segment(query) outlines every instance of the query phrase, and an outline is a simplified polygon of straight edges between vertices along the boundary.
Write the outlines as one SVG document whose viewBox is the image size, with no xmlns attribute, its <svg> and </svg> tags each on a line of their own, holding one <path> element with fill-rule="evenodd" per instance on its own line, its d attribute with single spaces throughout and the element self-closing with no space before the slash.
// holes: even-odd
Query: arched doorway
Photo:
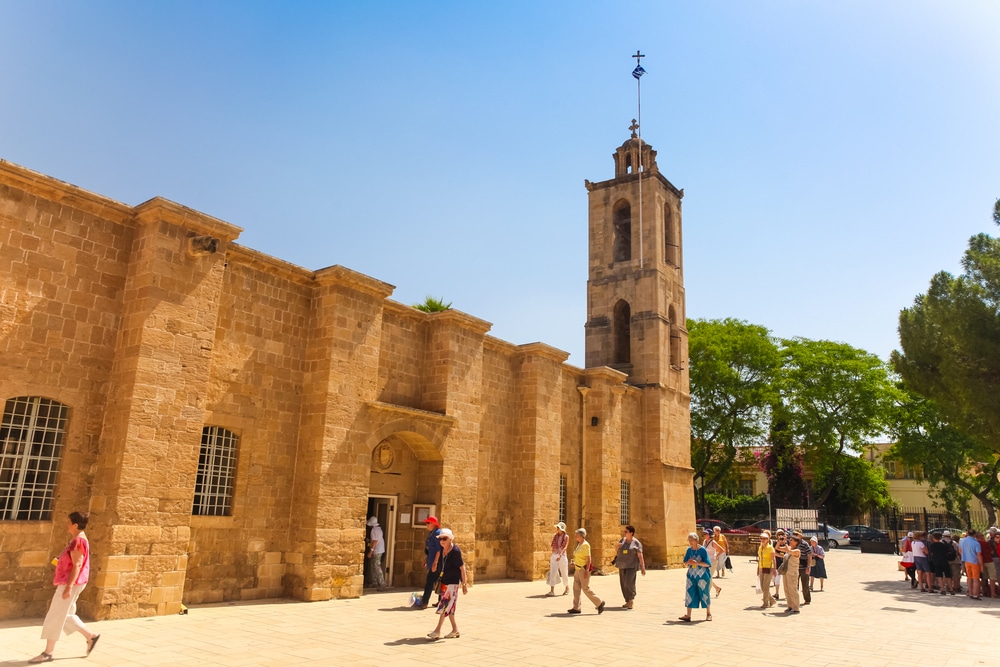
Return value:
<svg viewBox="0 0 1000 667">
<path fill-rule="evenodd" d="M 423 563 L 426 529 L 417 516 L 430 505 L 435 513 L 441 497 L 441 478 L 443 463 L 440 452 L 426 437 L 411 431 L 399 431 L 381 439 L 373 448 L 372 453 L 366 518 L 376 516 L 386 539 L 385 576 L 387 586 L 423 586 L 425 578 Z M 366 562 L 364 582 L 365 592 L 373 592 L 371 572 Z M 366 537 L 370 536 L 371 527 L 367 527 Z"/>
</svg>

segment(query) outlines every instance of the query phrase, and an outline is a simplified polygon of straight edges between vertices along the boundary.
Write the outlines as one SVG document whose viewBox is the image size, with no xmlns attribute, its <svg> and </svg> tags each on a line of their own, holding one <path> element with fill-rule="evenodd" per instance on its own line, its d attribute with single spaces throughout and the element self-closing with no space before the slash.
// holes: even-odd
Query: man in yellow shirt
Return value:
<svg viewBox="0 0 1000 667">
<path fill-rule="evenodd" d="M 573 555 L 573 559 L 575 567 L 574 578 L 574 591 L 573 608 L 569 609 L 568 614 L 581 614 L 581 590 L 595 606 L 599 615 L 604 611 L 605 603 L 591 591 L 589 584 L 592 566 L 591 547 L 586 540 L 586 532 L 585 528 L 578 528 L 575 535 L 577 546 Z"/>
<path fill-rule="evenodd" d="M 760 545 L 758 549 L 758 567 L 757 571 L 760 589 L 763 593 L 763 601 L 761 608 L 768 608 L 776 604 L 776 602 L 770 591 L 772 580 L 772 573 L 775 566 L 775 552 L 774 548 L 770 543 L 770 536 L 769 532 L 765 531 L 760 534 Z"/>
</svg>

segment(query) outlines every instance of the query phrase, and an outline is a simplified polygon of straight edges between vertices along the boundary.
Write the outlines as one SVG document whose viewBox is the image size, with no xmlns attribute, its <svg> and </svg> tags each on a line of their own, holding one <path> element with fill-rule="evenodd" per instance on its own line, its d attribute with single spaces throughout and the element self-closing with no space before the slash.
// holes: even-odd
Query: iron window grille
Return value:
<svg viewBox="0 0 1000 667">
<path fill-rule="evenodd" d="M 620 521 L 621 525 L 626 525 L 630 524 L 630 481 L 626 480 L 621 480 L 620 493 Z"/>
<path fill-rule="evenodd" d="M 205 426 L 203 431 L 193 505 L 192 514 L 204 516 L 231 516 L 234 485 L 236 457 L 238 438 L 233 432 L 218 426 Z"/>
<path fill-rule="evenodd" d="M 49 520 L 68 418 L 68 406 L 48 398 L 23 396 L 7 399 L 0 425 L 0 520 Z"/>
</svg>

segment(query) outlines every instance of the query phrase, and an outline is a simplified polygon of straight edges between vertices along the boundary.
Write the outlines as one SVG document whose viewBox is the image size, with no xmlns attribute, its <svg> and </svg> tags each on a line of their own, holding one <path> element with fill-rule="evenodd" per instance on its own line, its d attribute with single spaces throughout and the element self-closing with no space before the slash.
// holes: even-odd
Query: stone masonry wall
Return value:
<svg viewBox="0 0 1000 667">
<path fill-rule="evenodd" d="M 69 406 L 69 418 L 50 521 L 0 521 L 0 618 L 43 615 L 51 595 L 52 559 L 66 545 L 66 516 L 73 511 L 87 509 L 101 429 L 132 234 L 128 207 L 111 200 L 96 198 L 76 188 L 0 161 L 0 403 L 17 396 L 44 396 Z"/>
<path fill-rule="evenodd" d="M 239 228 L 158 197 L 133 208 L 0 161 L 0 399 L 42 395 L 67 404 L 70 414 L 50 521 L 0 521 L 0 618 L 41 615 L 50 597 L 51 559 L 66 544 L 65 515 L 74 510 L 90 510 L 94 557 L 90 584 L 79 606 L 87 618 L 109 618 L 175 613 L 181 605 L 285 596 L 307 601 L 362 595 L 364 526 L 369 493 L 395 497 L 397 517 L 432 503 L 443 523 L 454 530 L 474 578 L 543 578 L 559 506 L 559 477 L 566 477 L 566 523 L 588 528 L 598 565 L 605 566 L 620 532 L 620 480 L 632 481 L 631 518 L 651 552 L 670 555 L 674 533 L 686 534 L 693 513 L 688 462 L 677 444 L 686 432 L 686 387 L 642 390 L 624 385 L 625 374 L 608 368 L 579 369 L 565 364 L 566 353 L 539 343 L 518 346 L 486 336 L 491 324 L 455 310 L 428 314 L 389 300 L 393 286 L 338 266 L 313 272 L 234 244 Z M 202 431 L 206 425 L 225 427 L 238 437 L 233 506 L 228 516 L 191 516 Z M 425 529 L 397 522 L 392 570 L 396 586 L 421 585 Z M 195 235 L 219 240 L 211 252 L 191 252 L 188 241 Z M 380 468 L 374 455 L 380 446 L 390 447 L 389 468 Z"/>
</svg>

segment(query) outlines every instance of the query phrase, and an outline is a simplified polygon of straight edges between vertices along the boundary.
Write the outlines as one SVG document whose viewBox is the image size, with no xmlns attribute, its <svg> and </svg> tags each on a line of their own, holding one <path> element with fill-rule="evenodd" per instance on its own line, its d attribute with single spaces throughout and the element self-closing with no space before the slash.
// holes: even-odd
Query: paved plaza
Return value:
<svg viewBox="0 0 1000 667">
<path fill-rule="evenodd" d="M 768 611 L 761 610 L 753 588 L 755 566 L 745 557 L 733 558 L 735 571 L 720 581 L 724 592 L 712 603 L 714 621 L 703 622 L 704 610 L 696 610 L 690 625 L 676 620 L 683 610 L 684 571 L 652 571 L 639 581 L 635 610 L 623 611 L 617 576 L 594 577 L 592 589 L 608 602 L 606 611 L 599 617 L 584 598 L 584 614 L 569 616 L 570 597 L 547 598 L 545 582 L 478 583 L 459 603 L 460 638 L 430 642 L 425 637 L 437 620 L 433 612 L 408 609 L 409 590 L 395 590 L 351 600 L 308 603 L 280 600 L 198 606 L 187 615 L 98 622 L 90 627 L 103 635 L 93 655 L 84 662 L 84 640 L 77 634 L 58 642 L 54 663 L 66 667 L 78 664 L 88 667 L 130 665 L 406 665 L 442 663 L 478 666 L 647 665 L 708 666 L 808 664 L 812 667 L 859 665 L 874 667 L 905 664 L 944 667 L 1000 664 L 1000 599 L 973 601 L 962 595 L 921 594 L 909 588 L 896 568 L 897 557 L 840 549 L 829 553 L 827 588 L 797 615 L 785 615 L 783 603 Z M 0 666 L 21 665 L 42 650 L 39 619 L 0 622 Z"/>
</svg>

